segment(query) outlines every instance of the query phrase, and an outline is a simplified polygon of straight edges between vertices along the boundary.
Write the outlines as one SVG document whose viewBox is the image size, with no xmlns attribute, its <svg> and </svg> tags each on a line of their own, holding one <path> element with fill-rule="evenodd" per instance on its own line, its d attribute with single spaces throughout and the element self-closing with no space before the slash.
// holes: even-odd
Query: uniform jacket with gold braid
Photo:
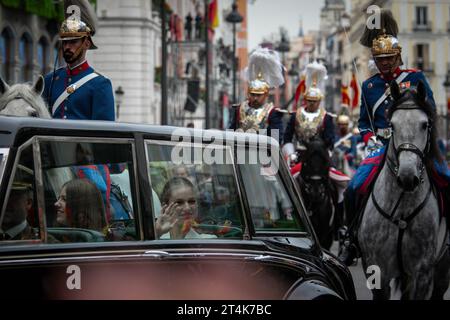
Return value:
<svg viewBox="0 0 450 320">
<path fill-rule="evenodd" d="M 241 129 L 245 131 L 252 129 L 256 131 L 263 129 L 267 129 L 267 135 L 272 137 L 272 130 L 278 130 L 278 139 L 280 143 L 284 133 L 282 120 L 283 114 L 279 109 L 274 107 L 272 103 L 267 103 L 258 109 L 258 115 L 248 114 L 245 112 L 251 109 L 246 101 L 239 105 L 234 105 L 231 110 L 229 129 L 236 130 Z"/>
<path fill-rule="evenodd" d="M 327 147 L 331 150 L 335 141 L 335 130 L 333 117 L 322 108 L 319 109 L 319 115 L 310 121 L 302 114 L 303 108 L 299 108 L 296 113 L 292 114 L 285 131 L 283 143 L 293 143 L 294 137 L 295 136 L 297 141 L 301 143 L 312 138 L 313 136 L 318 135 L 322 138 Z"/>
</svg>

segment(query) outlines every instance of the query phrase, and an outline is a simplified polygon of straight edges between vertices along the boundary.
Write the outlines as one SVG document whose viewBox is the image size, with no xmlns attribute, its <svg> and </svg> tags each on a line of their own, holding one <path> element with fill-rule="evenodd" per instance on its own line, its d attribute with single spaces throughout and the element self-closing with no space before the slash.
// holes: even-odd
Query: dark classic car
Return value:
<svg viewBox="0 0 450 320">
<path fill-rule="evenodd" d="M 13 298 L 78 299 L 355 299 L 355 291 L 350 272 L 331 254 L 321 249 L 308 219 L 298 191 L 283 160 L 276 141 L 263 136 L 230 132 L 107 122 L 65 121 L 9 117 L 0 117 L 0 281 L 3 294 Z"/>
</svg>

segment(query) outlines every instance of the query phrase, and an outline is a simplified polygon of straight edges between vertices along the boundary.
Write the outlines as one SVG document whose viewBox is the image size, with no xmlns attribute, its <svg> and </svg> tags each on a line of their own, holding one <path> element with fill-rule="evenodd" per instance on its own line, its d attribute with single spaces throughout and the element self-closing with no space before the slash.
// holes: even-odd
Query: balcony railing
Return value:
<svg viewBox="0 0 450 320">
<path fill-rule="evenodd" d="M 424 24 L 425 23 L 418 24 L 417 21 L 413 21 L 413 31 L 420 32 L 431 32 L 432 30 L 432 21 L 428 21 Z"/>
</svg>

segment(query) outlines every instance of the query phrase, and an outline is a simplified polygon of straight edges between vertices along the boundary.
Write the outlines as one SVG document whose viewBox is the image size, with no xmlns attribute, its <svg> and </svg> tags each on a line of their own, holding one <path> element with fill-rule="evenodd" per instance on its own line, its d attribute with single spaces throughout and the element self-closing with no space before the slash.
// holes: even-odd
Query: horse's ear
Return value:
<svg viewBox="0 0 450 320">
<path fill-rule="evenodd" d="M 3 95 L 9 88 L 9 87 L 5 81 L 4 83 L 4 81 L 0 76 L 0 95 Z"/>
<path fill-rule="evenodd" d="M 421 79 L 418 83 L 417 88 L 417 96 L 420 101 L 425 101 L 427 96 L 426 89 L 425 85 Z"/>
<path fill-rule="evenodd" d="M 44 90 L 45 82 L 44 83 L 44 78 L 40 75 L 35 83 L 33 87 L 33 90 L 39 95 L 41 95 Z"/>
<path fill-rule="evenodd" d="M 399 88 L 398 84 L 394 79 L 390 84 L 390 88 L 391 94 L 394 100 L 399 100 L 401 96 L 400 88 Z"/>
</svg>

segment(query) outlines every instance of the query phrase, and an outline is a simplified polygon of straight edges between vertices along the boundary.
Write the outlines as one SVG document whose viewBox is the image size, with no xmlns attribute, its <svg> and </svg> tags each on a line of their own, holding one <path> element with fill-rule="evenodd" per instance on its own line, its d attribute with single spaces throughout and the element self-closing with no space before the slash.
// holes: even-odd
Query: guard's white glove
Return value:
<svg viewBox="0 0 450 320">
<path fill-rule="evenodd" d="M 298 157 L 297 153 L 293 153 L 289 156 L 288 161 L 288 166 L 291 167 L 295 166 L 296 165 L 298 161 Z"/>
<path fill-rule="evenodd" d="M 378 140 L 376 136 L 371 136 L 368 141 L 367 145 L 365 149 L 365 157 L 383 147 L 383 143 L 382 142 Z"/>
<path fill-rule="evenodd" d="M 290 159 L 291 155 L 295 153 L 295 151 L 293 143 L 287 143 L 283 146 L 282 151 L 283 155 L 285 160 L 286 160 L 288 167 L 290 167 L 291 161 Z"/>
</svg>

